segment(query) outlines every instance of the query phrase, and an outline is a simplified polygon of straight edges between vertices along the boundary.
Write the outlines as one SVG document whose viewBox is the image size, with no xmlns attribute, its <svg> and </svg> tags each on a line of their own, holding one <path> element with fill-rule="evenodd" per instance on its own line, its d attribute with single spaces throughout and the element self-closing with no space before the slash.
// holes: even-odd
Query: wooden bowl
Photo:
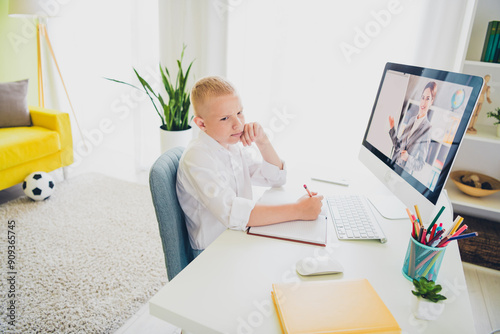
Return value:
<svg viewBox="0 0 500 334">
<path fill-rule="evenodd" d="M 450 173 L 450 177 L 457 187 L 463 192 L 468 195 L 475 197 L 482 197 L 490 195 L 500 191 L 500 181 L 496 180 L 496 179 L 480 173 L 467 171 L 455 171 Z M 461 176 L 469 176 L 471 175 L 474 174 L 478 176 L 481 183 L 485 182 L 489 182 L 493 189 L 490 190 L 488 189 L 477 188 L 472 186 L 467 185 L 461 182 Z"/>
</svg>

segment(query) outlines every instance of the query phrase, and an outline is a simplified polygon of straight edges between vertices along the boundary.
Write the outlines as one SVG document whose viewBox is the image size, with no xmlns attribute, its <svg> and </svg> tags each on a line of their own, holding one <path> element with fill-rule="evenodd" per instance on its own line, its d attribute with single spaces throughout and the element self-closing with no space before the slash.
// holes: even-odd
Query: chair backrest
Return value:
<svg viewBox="0 0 500 334">
<path fill-rule="evenodd" d="M 185 222 L 184 214 L 179 204 L 176 192 L 176 176 L 180 158 L 184 148 L 178 147 L 169 150 L 162 154 L 156 161 L 151 168 L 149 178 L 150 188 L 157 219 L 159 226 L 159 231 L 162 242 L 168 278 L 171 280 L 186 266 L 194 259 L 194 254 L 189 241 L 188 233 Z"/>
</svg>

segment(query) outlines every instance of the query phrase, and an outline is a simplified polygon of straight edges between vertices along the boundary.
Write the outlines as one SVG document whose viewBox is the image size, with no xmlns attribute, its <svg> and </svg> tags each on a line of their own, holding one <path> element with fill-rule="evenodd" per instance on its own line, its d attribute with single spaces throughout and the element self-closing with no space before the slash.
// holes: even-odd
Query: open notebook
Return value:
<svg viewBox="0 0 500 334">
<path fill-rule="evenodd" d="M 321 214 L 315 221 L 293 221 L 257 227 L 250 227 L 247 232 L 248 234 L 268 237 L 305 243 L 317 245 L 326 246 L 327 238 L 327 217 Z"/>
</svg>

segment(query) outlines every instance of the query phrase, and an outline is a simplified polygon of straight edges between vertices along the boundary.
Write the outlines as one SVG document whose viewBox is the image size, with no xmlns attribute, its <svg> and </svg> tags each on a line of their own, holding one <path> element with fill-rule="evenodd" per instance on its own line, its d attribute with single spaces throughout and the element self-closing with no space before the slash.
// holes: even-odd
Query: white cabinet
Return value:
<svg viewBox="0 0 500 334">
<path fill-rule="evenodd" d="M 478 75 L 483 77 L 488 74 L 492 77 L 489 81 L 491 104 L 485 100 L 483 104 L 475 126 L 478 131 L 477 134 L 466 134 L 452 170 L 467 170 L 479 172 L 493 177 L 500 180 L 500 138 L 496 136 L 496 130 L 493 124 L 495 120 L 486 116 L 487 112 L 500 107 L 500 64 L 479 62 L 489 21 L 495 20 L 500 21 L 500 0 L 479 0 L 476 9 L 465 60 L 462 67 L 462 73 Z M 500 192 L 486 197 L 475 198 L 462 193 L 450 179 L 445 187 L 456 212 L 500 222 Z"/>
</svg>

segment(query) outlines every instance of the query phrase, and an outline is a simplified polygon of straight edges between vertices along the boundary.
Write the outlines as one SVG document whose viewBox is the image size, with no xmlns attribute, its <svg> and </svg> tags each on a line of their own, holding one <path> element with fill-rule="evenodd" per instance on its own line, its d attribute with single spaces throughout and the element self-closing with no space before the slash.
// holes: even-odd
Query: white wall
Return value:
<svg viewBox="0 0 500 334">
<path fill-rule="evenodd" d="M 450 70 L 458 68 L 455 59 L 460 38 L 462 24 L 466 1 L 454 2 L 444 1 L 437 4 L 430 0 L 413 1 L 379 0 L 365 0 L 336 2 L 324 0 L 306 1 L 297 0 L 277 1 L 254 0 L 250 1 L 236 1 L 228 9 L 230 22 L 229 27 L 228 76 L 238 87 L 242 96 L 247 119 L 258 120 L 272 134 L 275 145 L 285 160 L 312 169 L 345 169 L 344 159 L 356 159 L 377 90 L 384 65 L 389 61 Z"/>
<path fill-rule="evenodd" d="M 164 63 L 178 58 L 183 43 L 187 43 L 186 62 L 196 58 L 195 78 L 210 74 L 226 74 L 241 92 L 248 120 L 257 120 L 272 133 L 274 144 L 287 161 L 318 161 L 318 153 L 329 153 L 318 167 L 343 165 L 342 159 L 356 157 L 385 62 L 390 61 L 448 69 L 454 68 L 461 29 L 453 29 L 463 23 L 463 9 L 468 0 L 440 2 L 438 6 L 431 0 L 365 0 L 337 2 L 325 0 L 303 1 L 299 0 L 253 1 L 185 0 L 53 0 L 60 4 L 60 16 L 49 21 L 49 33 L 80 124 L 90 147 L 89 153 L 84 149 L 78 129 L 74 121 L 75 153 L 79 159 L 76 164 L 96 164 L 96 169 L 116 165 L 121 152 L 136 159 L 136 166 L 122 166 L 131 170 L 138 168 L 147 170 L 159 153 L 158 132 L 160 121 L 149 101 L 131 88 L 107 81 L 102 77 L 108 77 L 136 83 L 132 70 L 132 65 L 149 78 L 154 78 L 160 58 Z M 57 97 L 49 95 L 47 105 L 71 113 L 53 66 L 46 64 L 53 78 L 52 85 L 58 89 Z"/>
<path fill-rule="evenodd" d="M 87 169 L 106 170 L 108 165 L 115 169 L 121 153 L 136 158 L 136 165 L 123 165 L 120 169 L 129 171 L 138 168 L 147 169 L 159 150 L 157 129 L 161 123 L 150 102 L 144 94 L 130 87 L 107 81 L 105 76 L 139 85 L 131 67 L 136 68 L 144 77 L 153 78 L 159 62 L 158 6 L 156 0 L 109 0 L 105 1 L 91 0 L 72 0 L 60 5 L 59 16 L 49 20 L 48 27 L 49 35 L 81 129 L 88 145 L 86 149 L 55 68 L 49 54 L 45 52 L 44 59 L 48 59 L 45 68 L 51 79 L 47 93 L 46 106 L 67 111 L 72 118 L 75 158 L 73 169 L 86 164 Z"/>
</svg>

